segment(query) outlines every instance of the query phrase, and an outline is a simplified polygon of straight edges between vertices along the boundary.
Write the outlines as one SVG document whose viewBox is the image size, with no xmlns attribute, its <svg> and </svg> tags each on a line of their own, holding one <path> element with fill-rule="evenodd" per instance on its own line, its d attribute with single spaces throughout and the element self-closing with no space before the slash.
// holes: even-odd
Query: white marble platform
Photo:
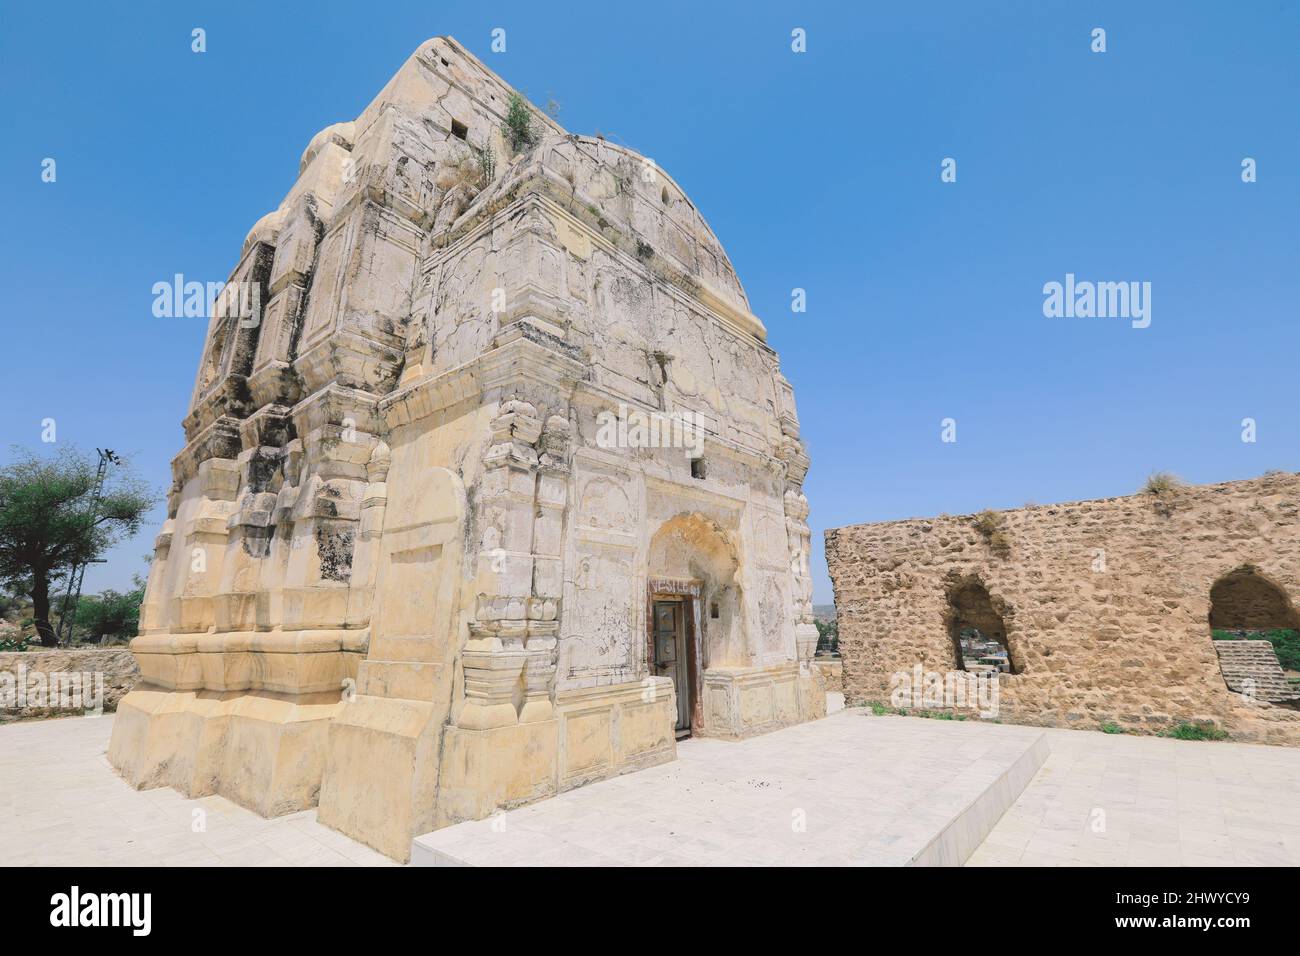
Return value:
<svg viewBox="0 0 1300 956">
<path fill-rule="evenodd" d="M 739 742 L 697 739 L 682 742 L 676 762 L 570 791 L 553 799 L 424 835 L 413 841 L 413 865 L 525 866 L 530 865 L 961 865 L 1018 797 L 1048 755 L 1042 729 L 926 719 L 877 717 L 858 709 Z"/>
</svg>

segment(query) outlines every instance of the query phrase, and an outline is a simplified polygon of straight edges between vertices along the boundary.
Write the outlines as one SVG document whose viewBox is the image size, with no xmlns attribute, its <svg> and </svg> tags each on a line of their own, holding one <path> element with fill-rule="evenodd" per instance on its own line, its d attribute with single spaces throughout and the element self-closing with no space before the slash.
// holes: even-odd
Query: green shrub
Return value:
<svg viewBox="0 0 1300 956">
<path fill-rule="evenodd" d="M 496 175 L 496 156 L 491 146 L 487 145 L 477 152 L 476 159 L 481 189 L 493 181 Z"/>
<path fill-rule="evenodd" d="M 1099 729 L 1102 733 L 1109 734 L 1122 734 L 1126 731 L 1119 725 L 1111 720 L 1100 724 Z"/>
<path fill-rule="evenodd" d="M 137 589 L 126 593 L 121 593 L 108 589 L 97 595 L 83 595 L 78 604 L 75 617 L 76 627 L 83 637 L 97 643 L 105 639 L 128 640 L 138 635 L 139 613 L 144 594 L 142 583 L 137 580 Z"/>
<path fill-rule="evenodd" d="M 1210 722 L 1188 722 L 1184 721 L 1172 728 L 1162 732 L 1160 736 L 1183 740 L 1200 740 L 1218 741 L 1228 739 L 1228 733 Z"/>
<path fill-rule="evenodd" d="M 25 636 L 21 635 L 9 638 L 0 638 L 0 652 L 9 651 L 16 651 L 21 652 L 27 650 L 29 645 L 36 639 L 34 634 Z"/>
<path fill-rule="evenodd" d="M 512 93 L 505 118 L 500 131 L 510 144 L 512 151 L 517 153 L 535 146 L 540 140 L 540 134 L 533 124 L 533 115 L 524 99 L 517 93 Z"/>
</svg>

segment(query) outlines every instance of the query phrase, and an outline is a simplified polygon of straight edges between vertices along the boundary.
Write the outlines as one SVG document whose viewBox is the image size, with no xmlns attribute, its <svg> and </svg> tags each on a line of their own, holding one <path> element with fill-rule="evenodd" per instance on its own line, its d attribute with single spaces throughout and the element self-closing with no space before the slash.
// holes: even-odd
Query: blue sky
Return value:
<svg viewBox="0 0 1300 956">
<path fill-rule="evenodd" d="M 201 280 L 226 278 L 249 226 L 284 197 L 308 139 L 324 125 L 355 117 L 422 40 L 449 32 L 534 101 L 558 100 L 566 129 L 607 135 L 651 156 L 687 190 L 724 243 L 795 389 L 812 466 L 807 482 L 815 544 L 816 601 L 830 602 L 820 533 L 843 524 L 1131 493 L 1156 468 L 1202 483 L 1299 468 L 1297 278 L 1300 261 L 1300 6 L 1294 0 L 1239 3 L 682 3 L 636 4 L 424 3 L 11 4 L 0 27 L 0 100 L 6 128 L 0 162 L 7 226 L 0 234 L 6 293 L 0 446 L 40 447 L 41 419 L 55 418 L 59 441 L 128 451 L 147 480 L 165 488 L 202 345 L 203 320 L 154 318 L 151 285 L 178 272 Z M 1153 322 L 1144 330 L 1118 319 L 1043 317 L 1043 285 L 1068 274 L 1098 281 L 1150 281 Z M 86 576 L 88 590 L 130 583 L 163 515 Z M 207 53 L 190 52 L 192 28 L 207 30 Z M 807 289 L 808 312 L 791 312 L 792 288 Z M 957 182 L 939 181 L 943 158 L 957 159 Z M 1242 158 L 1257 160 L 1258 182 L 1241 182 Z M 941 442 L 941 419 L 957 420 L 957 442 Z M 807 30 L 807 53 L 790 51 L 793 28 Z M 1093 27 L 1106 29 L 1107 52 L 1090 51 Z M 506 53 L 489 51 L 494 27 L 506 29 Z M 57 160 L 57 182 L 40 181 L 43 158 Z M 1257 420 L 1257 442 L 1240 440 L 1244 417 Z"/>
</svg>

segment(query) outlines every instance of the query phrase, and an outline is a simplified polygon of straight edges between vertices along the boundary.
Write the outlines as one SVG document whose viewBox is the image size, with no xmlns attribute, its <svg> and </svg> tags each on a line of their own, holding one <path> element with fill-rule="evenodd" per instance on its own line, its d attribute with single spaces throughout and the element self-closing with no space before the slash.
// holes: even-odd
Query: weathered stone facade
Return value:
<svg viewBox="0 0 1300 956">
<path fill-rule="evenodd" d="M 1253 480 L 1174 488 L 1168 492 L 1025 508 L 978 516 L 939 516 L 827 530 L 826 551 L 836 600 L 848 703 L 889 702 L 892 675 L 915 670 L 943 674 L 961 667 L 954 643 L 956 627 L 976 626 L 986 635 L 1001 628 L 1013 672 L 997 678 L 1002 721 L 1092 729 L 1107 721 L 1138 732 L 1158 731 L 1180 721 L 1215 721 L 1240 740 L 1300 744 L 1300 714 L 1230 691 L 1218 662 L 1210 627 L 1290 627 L 1300 589 L 1300 475 L 1276 473 Z M 986 591 L 993 619 L 967 620 L 972 613 L 988 614 L 981 604 L 964 600 L 971 591 Z"/>
<path fill-rule="evenodd" d="M 818 637 L 812 619 L 804 455 L 792 392 L 721 246 L 682 189 L 647 159 L 602 140 L 570 135 L 541 113 L 530 120 L 539 141 L 516 150 L 501 131 L 513 91 L 452 39 L 423 44 L 358 119 L 326 128 L 309 143 L 290 195 L 250 231 L 232 279 L 265 306 L 252 318 L 228 303 L 212 319 L 143 608 L 142 635 L 133 644 L 146 683 L 121 703 L 109 757 L 132 784 L 222 794 L 268 815 L 319 805 L 320 820 L 402 859 L 414 834 L 672 758 L 681 733 L 740 737 L 825 713 L 821 679 L 808 665 Z M 699 443 L 688 452 L 602 431 L 612 415 L 699 423 Z"/>
</svg>

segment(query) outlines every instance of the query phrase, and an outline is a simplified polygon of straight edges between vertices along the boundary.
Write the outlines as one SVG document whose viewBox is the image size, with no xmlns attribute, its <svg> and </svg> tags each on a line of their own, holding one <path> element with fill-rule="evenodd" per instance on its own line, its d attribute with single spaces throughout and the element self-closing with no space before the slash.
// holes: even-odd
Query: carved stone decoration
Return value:
<svg viewBox="0 0 1300 956">
<path fill-rule="evenodd" d="M 465 675 L 465 688 L 466 702 L 458 722 L 459 727 L 474 730 L 482 730 L 514 724 L 518 718 L 514 700 L 520 686 L 527 655 L 516 645 L 504 643 L 488 649 L 463 651 L 462 659 Z"/>
<path fill-rule="evenodd" d="M 533 637 L 527 642 L 525 676 L 525 699 L 519 715 L 520 724 L 550 719 L 554 712 L 552 700 L 556 670 L 556 656 L 557 640 L 552 637 Z"/>
<path fill-rule="evenodd" d="M 359 117 L 321 129 L 302 153 L 297 180 L 278 207 L 252 227 L 229 276 L 259 304 L 252 323 L 238 310 L 218 309 L 207 331 L 142 610 L 142 632 L 132 645 L 145 682 L 120 702 L 108 758 L 134 786 L 170 785 L 191 796 L 218 793 L 268 816 L 319 805 L 319 819 L 401 860 L 414 835 L 673 758 L 680 734 L 742 737 L 824 714 L 825 696 L 800 668 L 812 615 L 807 504 L 800 490 L 808 467 L 791 388 L 721 244 L 690 197 L 647 158 L 604 140 L 571 135 L 536 112 L 537 143 L 516 152 L 501 137 L 501 109 L 516 92 L 451 38 L 425 42 Z M 601 415 L 626 420 L 613 443 L 601 438 Z"/>
</svg>

